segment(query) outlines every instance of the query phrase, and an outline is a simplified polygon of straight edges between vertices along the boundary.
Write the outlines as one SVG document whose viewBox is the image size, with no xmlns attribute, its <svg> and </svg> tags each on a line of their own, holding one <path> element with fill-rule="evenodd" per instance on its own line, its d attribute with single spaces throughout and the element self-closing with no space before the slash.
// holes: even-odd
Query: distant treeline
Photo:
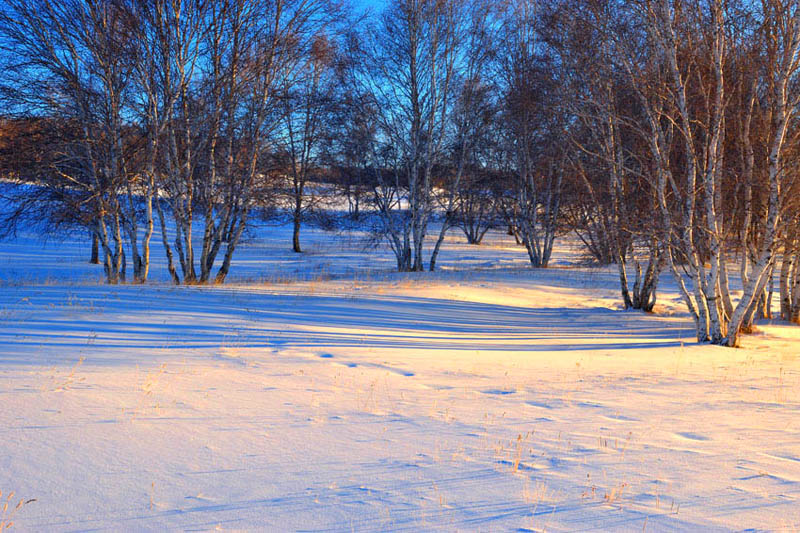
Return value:
<svg viewBox="0 0 800 533">
<path fill-rule="evenodd" d="M 800 194 L 798 179 L 800 5 L 790 0 L 390 0 L 381 12 L 358 12 L 344 0 L 7 0 L 0 9 L 0 95 L 7 113 L 0 124 L 0 170 L 5 178 L 37 183 L 36 188 L 19 188 L 2 220 L 6 233 L 23 223 L 87 228 L 96 241 L 109 283 L 122 282 L 130 260 L 135 283 L 147 281 L 152 237 L 158 224 L 174 283 L 223 282 L 242 234 L 259 209 L 281 209 L 294 222 L 293 250 L 301 252 L 301 224 L 328 204 L 347 205 L 354 220 L 368 210 L 374 233 L 391 246 L 399 271 L 433 270 L 447 231 L 459 227 L 477 245 L 490 227 L 505 227 L 527 251 L 532 267 L 547 267 L 556 235 L 574 231 L 597 263 L 617 264 L 624 307 L 652 311 L 660 272 L 672 274 L 696 326 L 698 340 L 733 346 L 758 316 L 769 315 L 773 278 L 779 281 L 782 318 L 796 322 L 800 317 Z M 732 296 L 728 275 L 736 267 L 744 289 L 738 300 Z M 167 239 L 166 225 L 176 227 L 175 239 Z"/>
</svg>

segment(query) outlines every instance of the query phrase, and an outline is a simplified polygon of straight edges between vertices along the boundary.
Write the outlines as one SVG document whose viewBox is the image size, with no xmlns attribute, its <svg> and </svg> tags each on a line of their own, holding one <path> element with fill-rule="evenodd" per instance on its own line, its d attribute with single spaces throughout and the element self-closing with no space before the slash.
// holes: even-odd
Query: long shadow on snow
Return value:
<svg viewBox="0 0 800 533">
<path fill-rule="evenodd" d="M 91 301 L 94 309 L 51 307 L 52 301 L 64 297 L 63 289 L 40 287 L 18 307 L 27 314 L 25 322 L 0 322 L 0 364 L 73 364 L 74 358 L 59 355 L 77 348 L 95 364 L 131 364 L 130 355 L 108 353 L 117 350 L 147 350 L 133 362 L 146 360 L 150 349 L 182 356 L 192 355 L 207 356 L 203 351 L 228 346 L 247 348 L 298 348 L 319 349 L 355 347 L 456 350 L 533 351 L 606 350 L 640 348 L 672 347 L 693 336 L 687 320 L 600 308 L 574 308 L 556 307 L 524 308 L 494 303 L 478 303 L 414 296 L 383 296 L 293 295 L 250 292 L 226 289 L 177 289 L 91 286 L 71 288 L 74 297 L 83 302 Z"/>
</svg>

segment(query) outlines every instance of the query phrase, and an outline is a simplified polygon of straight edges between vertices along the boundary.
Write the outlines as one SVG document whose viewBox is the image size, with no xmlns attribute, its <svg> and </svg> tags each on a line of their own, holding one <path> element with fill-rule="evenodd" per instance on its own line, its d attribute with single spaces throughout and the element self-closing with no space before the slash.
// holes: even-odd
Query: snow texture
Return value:
<svg viewBox="0 0 800 533">
<path fill-rule="evenodd" d="M 19 531 L 127 530 L 422 531 L 573 531 L 798 530 L 800 515 L 800 328 L 766 323 L 737 350 L 696 344 L 691 323 L 666 275 L 655 316 L 620 310 L 613 269 L 579 267 L 577 249 L 561 242 L 552 269 L 534 271 L 526 266 L 526 253 L 501 233 L 490 234 L 482 246 L 468 246 L 453 232 L 440 257 L 441 272 L 409 275 L 392 273 L 394 259 L 386 249 L 364 249 L 359 233 L 334 234 L 304 228 L 305 255 L 290 253 L 290 227 L 260 228 L 235 257 L 229 285 L 179 288 L 168 284 L 158 237 L 154 237 L 154 282 L 143 286 L 103 286 L 101 267 L 88 265 L 89 238 L 44 239 L 27 233 L 0 245 L 0 490 L 31 502 L 5 518 Z"/>
</svg>

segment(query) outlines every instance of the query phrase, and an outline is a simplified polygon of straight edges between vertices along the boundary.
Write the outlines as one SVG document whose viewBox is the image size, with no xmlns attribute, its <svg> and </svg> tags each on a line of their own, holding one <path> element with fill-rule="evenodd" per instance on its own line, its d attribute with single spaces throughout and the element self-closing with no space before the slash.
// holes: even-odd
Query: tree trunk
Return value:
<svg viewBox="0 0 800 533">
<path fill-rule="evenodd" d="M 168 270 L 175 285 L 180 285 L 180 278 L 176 270 L 171 246 L 170 246 L 168 238 L 166 221 L 160 201 L 156 194 L 155 204 L 157 213 L 159 218 L 162 238 L 162 243 L 164 247 L 168 262 Z"/>
<path fill-rule="evenodd" d="M 298 253 L 302 252 L 300 241 L 301 218 L 300 214 L 296 209 L 294 213 L 293 220 L 293 235 L 292 239 L 293 247 L 293 252 Z"/>
<path fill-rule="evenodd" d="M 435 271 L 437 261 L 441 246 L 445 238 L 447 232 L 450 226 L 450 220 L 451 218 L 449 210 L 443 222 L 429 262 L 429 269 L 431 272 Z"/>
<path fill-rule="evenodd" d="M 96 233 L 93 230 L 90 234 L 92 239 L 91 251 L 90 264 L 95 264 L 95 265 L 99 264 L 99 241 Z"/>
</svg>

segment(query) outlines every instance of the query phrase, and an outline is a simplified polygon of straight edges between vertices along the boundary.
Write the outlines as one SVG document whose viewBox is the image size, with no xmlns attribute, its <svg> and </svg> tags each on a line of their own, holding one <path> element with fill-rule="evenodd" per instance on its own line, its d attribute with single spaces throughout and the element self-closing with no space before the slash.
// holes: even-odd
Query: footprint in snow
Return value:
<svg viewBox="0 0 800 533">
<path fill-rule="evenodd" d="M 679 432 L 675 434 L 675 435 L 683 439 L 691 440 L 696 441 L 707 441 L 711 439 L 700 434 L 692 432 Z"/>
<path fill-rule="evenodd" d="M 639 421 L 639 419 L 623 415 L 616 414 L 614 415 L 604 415 L 604 418 L 615 421 Z"/>
<path fill-rule="evenodd" d="M 604 408 L 605 406 L 601 404 L 590 402 L 578 402 L 577 405 L 581 407 L 592 408 Z"/>
<path fill-rule="evenodd" d="M 448 390 L 452 390 L 454 387 L 448 385 L 428 384 L 421 384 L 420 386 L 423 388 L 427 389 L 440 390 L 438 391 Z"/>
<path fill-rule="evenodd" d="M 524 402 L 530 406 L 548 410 L 563 406 L 563 402 L 559 400 L 538 401 L 531 400 Z"/>
<path fill-rule="evenodd" d="M 512 394 L 516 392 L 515 390 L 507 389 L 490 389 L 481 391 L 483 394 L 494 395 L 507 395 Z"/>
<path fill-rule="evenodd" d="M 341 362 L 337 364 L 339 364 L 343 366 L 345 366 L 349 368 L 354 368 L 358 366 L 356 363 L 348 362 Z M 335 357 L 333 354 L 327 353 L 318 354 L 319 359 L 320 358 L 327 359 L 332 359 Z"/>
<path fill-rule="evenodd" d="M 387 365 L 367 363 L 362 366 L 389 371 L 406 377 L 414 377 L 414 372 L 398 369 Z M 359 366 L 356 362 L 340 361 L 337 364 L 351 368 L 355 368 Z M 330 359 L 334 358 L 334 355 L 327 353 L 318 354 L 318 357 L 326 359 Z"/>
</svg>

